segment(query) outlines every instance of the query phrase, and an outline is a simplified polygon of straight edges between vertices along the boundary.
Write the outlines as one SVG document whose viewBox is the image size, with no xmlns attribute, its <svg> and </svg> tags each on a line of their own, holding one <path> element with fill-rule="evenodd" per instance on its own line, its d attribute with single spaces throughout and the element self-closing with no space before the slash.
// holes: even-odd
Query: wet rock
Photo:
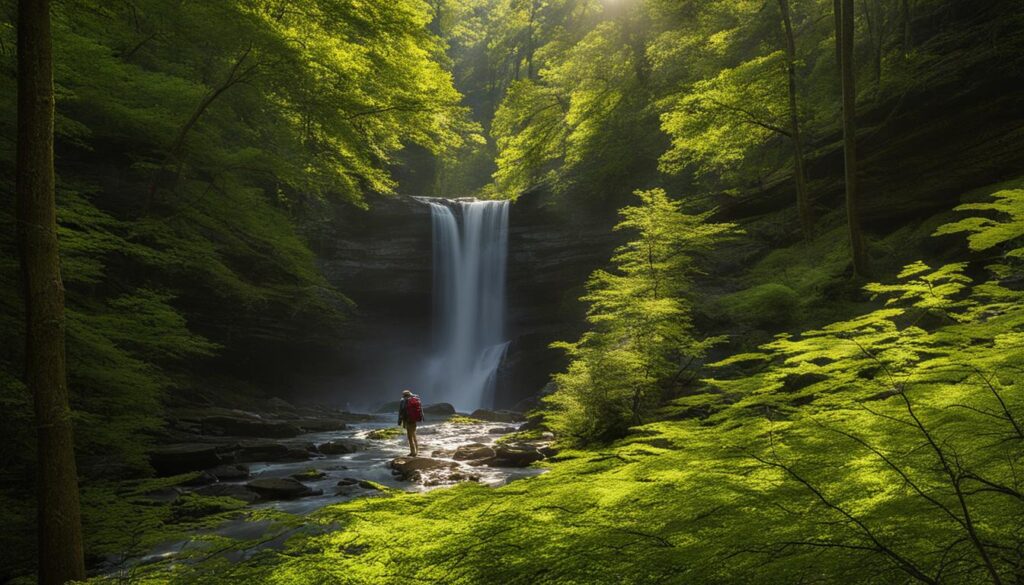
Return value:
<svg viewBox="0 0 1024 585">
<path fill-rule="evenodd" d="M 225 497 L 229 497 L 252 503 L 259 499 L 260 495 L 241 484 L 221 483 L 217 483 L 196 489 L 194 493 L 205 496 Z"/>
<path fill-rule="evenodd" d="M 206 471 L 211 475 L 215 477 L 218 481 L 228 481 L 246 479 L 250 476 L 250 471 L 248 466 L 239 464 L 225 465 L 218 466 Z"/>
<path fill-rule="evenodd" d="M 177 500 L 184 492 L 180 488 L 174 487 L 167 487 L 149 491 L 143 494 L 142 497 L 153 502 L 164 503 L 171 503 Z"/>
<path fill-rule="evenodd" d="M 494 411 L 485 409 L 477 409 L 470 414 L 470 418 L 491 422 L 517 422 L 526 420 L 522 413 L 506 410 L 498 410 Z"/>
<path fill-rule="evenodd" d="M 262 499 L 275 500 L 284 500 L 322 494 L 322 490 L 314 490 L 302 483 L 292 478 L 260 478 L 252 481 L 245 485 L 247 488 L 257 493 Z"/>
<path fill-rule="evenodd" d="M 318 445 L 317 448 L 321 453 L 329 455 L 337 455 L 354 453 L 361 450 L 365 449 L 366 444 L 359 441 L 348 439 L 340 439 Z"/>
<path fill-rule="evenodd" d="M 355 478 L 347 477 L 338 481 L 336 485 L 339 487 L 351 486 L 356 485 L 361 481 Z"/>
<path fill-rule="evenodd" d="M 470 461 L 494 458 L 496 455 L 495 449 L 490 446 L 480 443 L 470 443 L 472 444 L 462 445 L 457 448 L 453 454 L 452 458 L 459 461 Z"/>
<path fill-rule="evenodd" d="M 438 458 L 452 458 L 453 452 L 449 450 L 438 449 L 431 452 L 431 457 Z"/>
<path fill-rule="evenodd" d="M 523 399 L 516 403 L 512 408 L 513 411 L 522 412 L 526 412 L 532 410 L 540 405 L 540 400 L 538 396 L 531 396 Z"/>
<path fill-rule="evenodd" d="M 479 475 L 465 472 L 461 470 L 457 470 L 450 473 L 444 474 L 438 474 L 427 477 L 422 481 L 423 485 L 428 486 L 433 486 L 464 482 L 468 481 L 477 482 L 481 479 Z"/>
<path fill-rule="evenodd" d="M 159 447 L 150 453 L 150 462 L 157 474 L 161 476 L 173 475 L 194 471 L 198 471 L 217 466 L 231 457 L 221 453 L 221 447 L 215 444 L 189 443 Z"/>
<path fill-rule="evenodd" d="M 505 434 L 517 431 L 515 427 L 495 427 L 488 429 L 488 434 Z"/>
<path fill-rule="evenodd" d="M 454 406 L 448 403 L 436 403 L 434 404 L 426 405 L 423 409 L 424 415 L 439 416 L 453 416 L 456 412 Z"/>
<path fill-rule="evenodd" d="M 250 437 L 285 438 L 295 437 L 303 432 L 300 428 L 292 424 L 279 421 L 270 421 L 260 418 L 233 416 L 208 416 L 200 420 L 201 433 L 207 435 Z"/>
<path fill-rule="evenodd" d="M 289 423 L 298 427 L 305 433 L 324 432 L 338 431 L 347 429 L 346 423 L 333 419 L 300 419 L 288 421 Z"/>
<path fill-rule="evenodd" d="M 394 474 L 403 480 L 422 482 L 427 475 L 435 475 L 441 471 L 450 471 L 458 468 L 458 464 L 454 462 L 424 457 L 400 457 L 392 460 L 390 464 Z"/>
<path fill-rule="evenodd" d="M 544 459 L 545 457 L 535 446 L 526 444 L 517 444 L 513 445 L 497 445 L 495 457 L 481 462 L 485 465 L 492 467 L 525 467 L 537 461 Z"/>
<path fill-rule="evenodd" d="M 284 458 L 285 460 L 298 461 L 310 459 L 315 454 L 313 450 L 303 446 L 293 446 L 288 446 L 288 451 Z M 315 449 L 314 445 L 313 449 Z"/>
<path fill-rule="evenodd" d="M 378 491 L 382 488 L 373 482 L 366 480 L 360 480 L 356 483 L 360 488 L 377 491 Z"/>
<path fill-rule="evenodd" d="M 542 445 L 537 447 L 538 451 L 546 458 L 553 457 L 558 454 L 559 451 L 560 450 L 550 445 Z"/>
<path fill-rule="evenodd" d="M 236 453 L 236 457 L 239 462 L 250 462 L 279 461 L 288 459 L 290 455 L 290 448 L 286 444 L 270 441 L 243 441 L 238 444 L 238 449 Z"/>
<path fill-rule="evenodd" d="M 325 478 L 327 473 L 316 469 L 311 469 L 291 475 L 290 478 L 300 481 L 313 481 Z"/>
<path fill-rule="evenodd" d="M 195 487 L 212 484 L 217 482 L 219 479 L 208 471 L 204 471 L 193 478 L 181 483 L 182 486 Z"/>
<path fill-rule="evenodd" d="M 400 436 L 404 434 L 404 429 L 396 426 L 373 430 L 366 434 L 366 438 L 372 440 L 388 440 Z"/>
</svg>

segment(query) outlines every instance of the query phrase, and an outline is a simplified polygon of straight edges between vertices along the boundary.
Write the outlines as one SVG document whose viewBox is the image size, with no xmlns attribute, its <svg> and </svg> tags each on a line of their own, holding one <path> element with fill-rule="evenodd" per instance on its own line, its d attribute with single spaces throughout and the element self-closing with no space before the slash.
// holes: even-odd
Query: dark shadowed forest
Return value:
<svg viewBox="0 0 1024 585">
<path fill-rule="evenodd" d="M 1024 2 L 1003 0 L 0 0 L 0 583 L 532 584 L 902 583 L 1007 585 L 1024 582 Z"/>
</svg>

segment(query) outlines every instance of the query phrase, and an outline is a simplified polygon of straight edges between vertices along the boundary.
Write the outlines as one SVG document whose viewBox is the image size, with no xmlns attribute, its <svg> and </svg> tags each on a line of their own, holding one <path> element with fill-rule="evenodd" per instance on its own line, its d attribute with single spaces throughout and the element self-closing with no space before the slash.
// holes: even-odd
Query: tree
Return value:
<svg viewBox="0 0 1024 585">
<path fill-rule="evenodd" d="M 59 584 L 85 578 L 79 504 L 78 483 L 66 373 L 64 295 L 60 272 L 59 246 L 57 237 L 53 140 L 54 116 L 53 65 L 49 4 L 48 0 L 20 0 L 18 19 L 18 83 L 16 184 L 18 237 L 26 312 L 26 384 L 34 396 L 38 444 L 37 465 L 39 580 L 44 585 Z"/>
<path fill-rule="evenodd" d="M 854 32 L 855 28 L 853 0 L 834 0 L 837 52 L 841 77 L 843 138 L 844 150 L 844 172 L 847 218 L 851 248 L 854 276 L 866 276 L 869 269 L 860 214 L 860 197 L 857 189 L 856 126 L 856 97 L 854 61 Z"/>
<path fill-rule="evenodd" d="M 615 271 L 595 270 L 587 284 L 587 294 L 581 299 L 590 304 L 587 320 L 591 328 L 575 343 L 560 342 L 552 345 L 565 350 L 572 360 L 566 372 L 553 376 L 559 390 L 546 400 L 554 407 L 550 422 L 555 428 L 578 442 L 605 441 L 624 435 L 630 426 L 640 424 L 662 399 L 662 394 L 694 359 L 700 358 L 720 338 L 700 338 L 694 329 L 686 293 L 696 269 L 693 253 L 710 248 L 735 228 L 730 224 L 708 223 L 709 214 L 687 215 L 680 210 L 680 202 L 671 200 L 662 189 L 635 192 L 642 204 L 621 209 L 622 220 L 615 228 L 635 231 L 637 238 L 620 247 L 612 258 Z"/>
<path fill-rule="evenodd" d="M 813 225 L 813 217 L 807 191 L 805 166 L 797 100 L 796 63 L 797 59 L 795 41 L 788 0 L 778 0 L 783 26 L 785 41 L 788 90 L 790 138 L 794 153 L 794 180 L 797 196 L 797 205 L 801 226 L 805 237 L 810 237 Z"/>
</svg>

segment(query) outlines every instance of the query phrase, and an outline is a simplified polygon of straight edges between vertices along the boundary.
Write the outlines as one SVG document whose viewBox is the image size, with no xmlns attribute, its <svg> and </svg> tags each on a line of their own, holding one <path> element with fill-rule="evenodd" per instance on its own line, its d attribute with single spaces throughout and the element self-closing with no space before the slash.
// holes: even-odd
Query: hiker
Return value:
<svg viewBox="0 0 1024 585">
<path fill-rule="evenodd" d="M 406 428 L 410 451 L 409 456 L 417 456 L 418 452 L 418 443 L 416 435 L 416 429 L 417 423 L 423 421 L 422 405 L 418 396 L 407 389 L 402 392 L 402 398 L 399 404 L 398 415 L 398 424 Z"/>
</svg>

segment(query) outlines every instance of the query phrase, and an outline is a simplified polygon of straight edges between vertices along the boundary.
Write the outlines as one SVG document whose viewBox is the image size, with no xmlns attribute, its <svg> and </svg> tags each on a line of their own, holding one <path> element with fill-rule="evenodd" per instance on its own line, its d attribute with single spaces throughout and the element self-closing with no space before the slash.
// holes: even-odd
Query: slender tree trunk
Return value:
<svg viewBox="0 0 1024 585">
<path fill-rule="evenodd" d="M 796 188 L 798 213 L 802 231 L 806 239 L 812 235 L 813 223 L 813 217 L 806 185 L 806 174 L 802 140 L 800 131 L 796 79 L 796 50 L 788 0 L 778 0 L 784 27 L 786 48 L 788 83 L 790 126 L 790 137 L 794 152 L 794 181 Z"/>
<path fill-rule="evenodd" d="M 18 48 L 17 159 L 16 182 L 18 241 L 26 308 L 26 384 L 34 396 L 38 446 L 38 512 L 39 582 L 43 585 L 55 585 L 85 578 L 80 518 L 77 471 L 75 461 L 66 372 L 64 292 L 60 274 L 59 251 L 56 226 L 55 181 L 53 146 L 54 104 L 49 0 L 19 0 L 17 32 Z"/>
<path fill-rule="evenodd" d="M 911 44 L 910 31 L 910 11 L 909 0 L 901 0 L 900 5 L 900 10 L 901 14 L 900 18 L 902 53 L 905 58 L 909 53 Z"/>
<path fill-rule="evenodd" d="M 525 56 L 527 68 L 527 79 L 535 79 L 535 74 L 534 65 L 535 43 L 537 10 L 539 8 L 537 0 L 533 0 L 530 5 L 527 34 Z"/>
<path fill-rule="evenodd" d="M 855 121 L 856 107 L 855 74 L 853 58 L 854 32 L 854 0 L 833 0 L 838 24 L 837 37 L 841 76 L 845 182 L 846 198 L 846 206 L 854 275 L 859 278 L 868 274 L 868 265 L 860 215 L 860 203 L 856 179 L 857 164 L 856 151 L 856 125 Z"/>
</svg>

